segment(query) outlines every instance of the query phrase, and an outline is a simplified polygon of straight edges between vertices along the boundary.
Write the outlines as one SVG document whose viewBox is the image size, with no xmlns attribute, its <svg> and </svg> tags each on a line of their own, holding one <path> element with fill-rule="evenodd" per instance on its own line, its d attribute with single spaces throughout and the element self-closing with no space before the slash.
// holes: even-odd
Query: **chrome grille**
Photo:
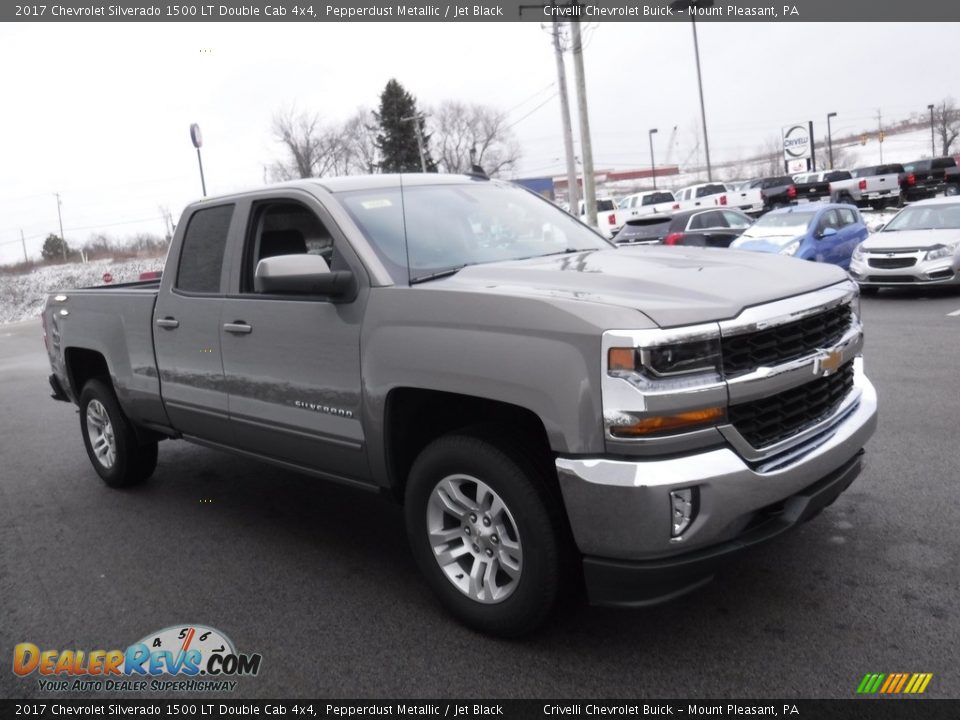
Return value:
<svg viewBox="0 0 960 720">
<path fill-rule="evenodd" d="M 752 371 L 759 367 L 778 365 L 807 355 L 818 349 L 830 347 L 837 343 L 851 324 L 851 306 L 844 303 L 822 313 L 755 332 L 721 338 L 721 343 L 723 371 L 727 378 Z"/>
</svg>

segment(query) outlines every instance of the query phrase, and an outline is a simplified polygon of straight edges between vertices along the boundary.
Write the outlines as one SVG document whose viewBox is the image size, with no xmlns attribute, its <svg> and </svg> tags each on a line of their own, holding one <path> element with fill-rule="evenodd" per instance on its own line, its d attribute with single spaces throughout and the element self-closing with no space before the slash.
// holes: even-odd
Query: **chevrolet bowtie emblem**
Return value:
<svg viewBox="0 0 960 720">
<path fill-rule="evenodd" d="M 829 375 L 838 370 L 842 361 L 842 353 L 838 350 L 824 351 L 815 359 L 813 371 L 815 375 Z"/>
</svg>

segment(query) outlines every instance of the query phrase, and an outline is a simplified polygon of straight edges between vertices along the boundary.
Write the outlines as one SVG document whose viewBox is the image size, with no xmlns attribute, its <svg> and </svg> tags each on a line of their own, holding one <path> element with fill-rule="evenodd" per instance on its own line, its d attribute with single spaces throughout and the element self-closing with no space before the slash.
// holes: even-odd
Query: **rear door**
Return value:
<svg viewBox="0 0 960 720">
<path fill-rule="evenodd" d="M 186 220 L 187 226 L 179 247 L 174 247 L 171 256 L 179 258 L 176 269 L 165 270 L 154 313 L 154 342 L 162 399 L 172 425 L 186 435 L 228 445 L 231 438 L 220 343 L 220 322 L 226 278 L 228 241 L 236 215 L 234 203 L 201 206 Z"/>
<path fill-rule="evenodd" d="M 249 205 L 242 252 L 234 258 L 229 296 L 224 301 L 221 332 L 225 378 L 228 390 L 230 417 L 238 447 L 340 480 L 367 482 L 369 478 L 361 416 L 360 332 L 368 285 L 365 272 L 346 240 L 319 201 L 307 192 L 278 190 Z M 352 297 L 338 298 L 289 294 L 269 295 L 254 292 L 253 279 L 258 261 L 277 255 L 301 255 L 306 253 L 322 255 L 332 270 L 352 270 L 358 289 Z"/>
<path fill-rule="evenodd" d="M 834 263 L 846 269 L 849 268 L 850 261 L 854 250 L 858 244 L 866 240 L 869 234 L 868 229 L 857 211 L 849 208 L 840 208 L 835 211 L 839 219 L 840 228 L 837 235 L 836 252 Z"/>
</svg>

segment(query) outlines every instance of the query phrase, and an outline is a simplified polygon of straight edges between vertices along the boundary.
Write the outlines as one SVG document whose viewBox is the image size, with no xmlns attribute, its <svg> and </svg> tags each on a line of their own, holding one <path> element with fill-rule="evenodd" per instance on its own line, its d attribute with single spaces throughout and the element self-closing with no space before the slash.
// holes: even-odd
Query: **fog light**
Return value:
<svg viewBox="0 0 960 720">
<path fill-rule="evenodd" d="M 671 509 L 671 538 L 678 538 L 688 529 L 696 517 L 698 511 L 699 499 L 698 487 L 670 491 Z"/>
</svg>

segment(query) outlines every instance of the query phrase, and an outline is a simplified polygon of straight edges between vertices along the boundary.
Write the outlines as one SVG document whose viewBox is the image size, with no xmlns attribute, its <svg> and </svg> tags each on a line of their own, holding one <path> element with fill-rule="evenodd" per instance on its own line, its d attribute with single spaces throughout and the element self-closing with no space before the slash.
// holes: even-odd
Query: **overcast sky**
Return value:
<svg viewBox="0 0 960 720">
<path fill-rule="evenodd" d="M 264 168 L 283 154 L 270 135 L 271 116 L 291 103 L 336 122 L 347 118 L 360 105 L 375 107 L 384 84 L 394 76 L 426 107 L 449 98 L 481 102 L 507 110 L 523 150 L 523 175 L 562 174 L 563 167 L 555 68 L 549 36 L 535 23 L 394 24 L 354 23 L 252 24 L 64 23 L 0 25 L 0 263 L 21 259 L 20 228 L 28 238 L 28 251 L 36 257 L 45 234 L 58 231 L 55 192 L 61 192 L 65 234 L 72 245 L 81 245 L 97 230 L 119 237 L 140 231 L 163 232 L 159 206 L 168 207 L 176 219 L 184 204 L 201 195 L 196 156 L 189 139 L 189 124 L 199 122 L 204 136 L 203 158 L 209 193 L 214 194 L 263 184 Z M 837 111 L 834 133 L 875 127 L 877 108 L 889 119 L 901 118 L 949 95 L 960 96 L 953 72 L 959 27 L 954 24 L 745 24 L 700 22 L 698 27 L 712 156 L 716 162 L 747 153 L 780 133 L 781 126 L 812 119 L 820 136 L 826 112 Z M 693 163 L 699 110 L 691 29 L 688 23 L 600 23 L 587 27 L 585 56 L 596 167 L 624 169 L 649 165 L 647 129 L 655 126 L 657 163 Z M 668 147 L 672 126 L 679 126 L 672 151 Z M 908 60 L 922 49 L 923 62 Z"/>
</svg>

